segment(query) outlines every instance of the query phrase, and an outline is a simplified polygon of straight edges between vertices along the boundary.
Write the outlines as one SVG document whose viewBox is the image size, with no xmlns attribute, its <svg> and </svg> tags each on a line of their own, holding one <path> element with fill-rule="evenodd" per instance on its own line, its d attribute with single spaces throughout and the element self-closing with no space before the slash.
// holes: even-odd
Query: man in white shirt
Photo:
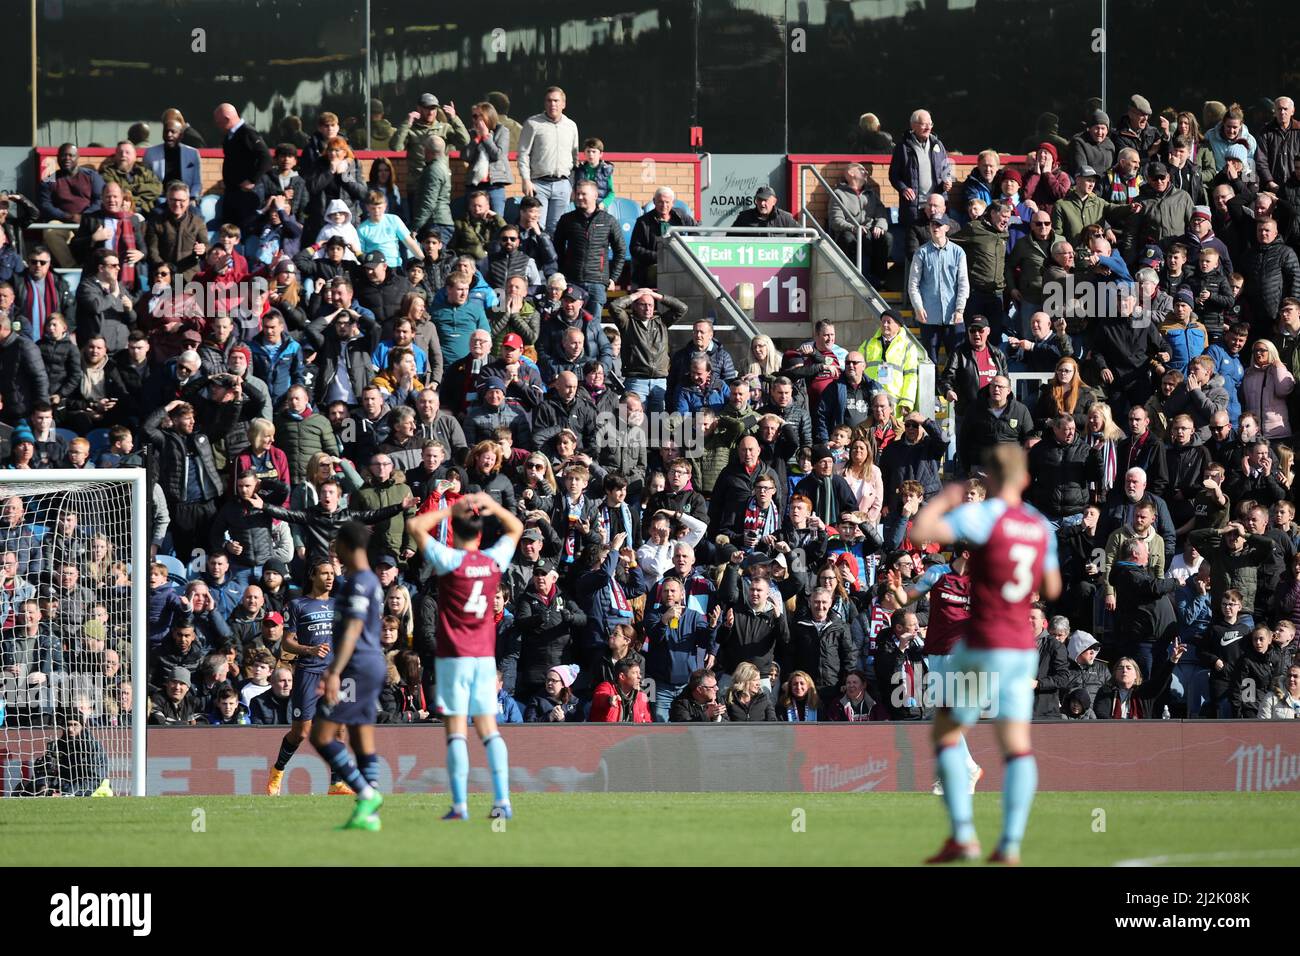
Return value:
<svg viewBox="0 0 1300 956">
<path fill-rule="evenodd" d="M 553 235 L 558 219 L 567 209 L 572 194 L 571 173 L 577 162 L 580 144 L 577 125 L 563 113 L 567 102 L 563 89 L 551 86 L 545 93 L 544 112 L 532 116 L 524 123 L 519 142 L 517 161 L 524 195 L 537 197 L 542 203 L 540 217 L 546 232 Z"/>
</svg>

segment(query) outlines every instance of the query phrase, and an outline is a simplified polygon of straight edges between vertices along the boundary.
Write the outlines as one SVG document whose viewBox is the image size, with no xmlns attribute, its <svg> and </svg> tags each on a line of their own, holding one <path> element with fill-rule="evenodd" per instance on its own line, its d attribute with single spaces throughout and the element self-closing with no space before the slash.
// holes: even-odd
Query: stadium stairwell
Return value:
<svg viewBox="0 0 1300 956">
<path fill-rule="evenodd" d="M 717 338 L 738 360 L 738 365 L 748 363 L 749 342 L 760 333 L 770 336 L 780 350 L 796 348 L 811 337 L 813 320 L 833 319 L 838 343 L 852 350 L 878 330 L 880 316 L 890 306 L 807 211 L 801 228 L 673 227 L 659 247 L 658 282 L 660 290 L 686 302 L 691 316 L 713 316 Z M 935 416 L 935 365 L 925 360 L 919 370 L 920 411 L 928 418 Z M 689 325 L 672 328 L 672 346 L 676 349 L 690 340 Z"/>
</svg>

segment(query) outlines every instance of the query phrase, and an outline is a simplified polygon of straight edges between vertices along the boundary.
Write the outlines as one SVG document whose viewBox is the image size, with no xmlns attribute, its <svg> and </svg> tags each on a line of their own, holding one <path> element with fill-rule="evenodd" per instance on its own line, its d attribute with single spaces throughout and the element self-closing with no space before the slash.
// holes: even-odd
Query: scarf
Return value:
<svg viewBox="0 0 1300 956">
<path fill-rule="evenodd" d="M 113 214 L 103 209 L 103 214 L 106 219 L 116 219 L 117 223 L 112 248 L 119 258 L 120 266 L 119 281 L 122 287 L 127 289 L 134 288 L 136 284 L 136 267 L 128 261 L 127 252 L 137 249 L 133 215 L 129 210 L 125 209 Z"/>
<path fill-rule="evenodd" d="M 820 482 L 819 497 L 819 516 L 828 527 L 833 527 L 838 521 L 838 503 L 834 491 L 833 481 L 834 475 L 822 477 Z"/>
<path fill-rule="evenodd" d="M 1105 497 L 1113 486 L 1118 469 L 1118 460 L 1115 442 L 1109 440 L 1100 434 L 1090 435 L 1092 447 L 1100 452 L 1102 467 L 1102 478 L 1099 490 L 1102 497 Z"/>
<path fill-rule="evenodd" d="M 607 503 L 602 503 L 597 516 L 600 528 L 604 536 L 604 540 L 608 542 L 620 531 L 627 532 L 629 546 L 632 533 L 632 525 L 630 511 L 625 502 L 617 506 L 617 511 L 619 523 L 618 527 L 614 527 L 611 520 L 613 513 Z"/>
<path fill-rule="evenodd" d="M 756 497 L 751 497 L 746 507 L 743 529 L 746 534 L 753 532 L 758 539 L 775 534 L 777 530 L 776 508 L 770 503 L 765 511 L 760 511 Z"/>
<path fill-rule="evenodd" d="M 576 504 L 566 501 L 567 513 L 569 520 L 564 542 L 563 561 L 566 565 L 575 563 L 578 546 L 579 529 L 584 509 L 583 501 L 581 497 Z"/>
<path fill-rule="evenodd" d="M 60 311 L 58 292 L 56 286 L 55 274 L 51 270 L 44 279 L 44 297 L 38 297 L 35 283 L 29 275 L 26 279 L 27 289 L 26 303 L 28 312 L 27 317 L 32 321 L 31 336 L 34 341 L 38 341 L 43 334 L 45 319 L 52 313 Z"/>
<path fill-rule="evenodd" d="M 1136 688 L 1129 690 L 1127 700 L 1122 696 L 1122 692 L 1117 688 L 1112 709 L 1112 719 L 1141 719 L 1146 716 L 1143 701 L 1132 691 Z M 1127 702 L 1127 714 L 1124 713 L 1124 706 Z"/>
</svg>

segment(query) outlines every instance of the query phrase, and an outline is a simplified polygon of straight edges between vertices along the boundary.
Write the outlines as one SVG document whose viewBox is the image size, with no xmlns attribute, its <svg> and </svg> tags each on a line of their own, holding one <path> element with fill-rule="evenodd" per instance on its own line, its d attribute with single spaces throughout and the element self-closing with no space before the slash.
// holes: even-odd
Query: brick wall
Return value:
<svg viewBox="0 0 1300 956">
<path fill-rule="evenodd" d="M 644 204 L 650 201 L 656 188 L 667 185 L 694 210 L 696 198 L 698 164 L 694 160 L 676 158 L 667 160 L 631 154 L 606 154 L 615 168 L 614 187 L 617 195 Z M 218 151 L 203 150 L 201 176 L 205 193 L 220 193 L 222 157 Z M 392 160 L 399 185 L 405 187 L 405 153 L 380 153 L 364 152 L 359 155 L 363 172 L 367 178 L 375 157 L 386 156 Z M 468 164 L 454 154 L 450 161 L 453 178 L 452 197 L 464 194 Z M 40 174 L 42 178 L 52 174 L 57 166 L 55 150 L 41 149 L 40 153 Z M 85 164 L 97 168 L 112 151 L 83 149 L 81 153 Z M 507 196 L 522 196 L 516 168 L 516 182 L 507 188 Z"/>
<path fill-rule="evenodd" d="M 842 179 L 844 170 L 853 162 L 869 163 L 865 158 L 844 158 L 796 163 L 797 184 L 801 179 L 806 206 L 824 227 L 829 221 L 829 195 L 810 170 L 815 169 L 833 189 Z M 880 156 L 871 163 L 871 178 L 879 188 L 882 201 L 886 207 L 895 208 L 900 204 L 898 195 L 888 178 L 889 156 Z M 955 183 L 961 183 L 975 166 L 977 157 L 966 154 L 951 154 Z M 1002 164 L 1024 169 L 1024 157 L 1002 154 Z M 798 207 L 798 194 L 790 198 L 791 208 Z"/>
</svg>

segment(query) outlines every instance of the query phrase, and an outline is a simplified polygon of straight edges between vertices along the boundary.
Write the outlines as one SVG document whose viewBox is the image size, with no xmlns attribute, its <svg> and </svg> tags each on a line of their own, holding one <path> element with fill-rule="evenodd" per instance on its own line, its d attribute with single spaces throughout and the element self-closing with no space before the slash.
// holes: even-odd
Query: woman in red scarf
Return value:
<svg viewBox="0 0 1300 956">
<path fill-rule="evenodd" d="M 1093 704 L 1094 713 L 1098 719 L 1146 719 L 1159 718 L 1162 714 L 1156 711 L 1155 703 L 1169 688 L 1174 668 L 1186 651 L 1186 644 L 1176 643 L 1167 659 L 1154 665 L 1150 680 L 1144 681 L 1137 663 L 1132 657 L 1121 657 L 1112 668 L 1112 681 L 1099 689 Z"/>
</svg>

